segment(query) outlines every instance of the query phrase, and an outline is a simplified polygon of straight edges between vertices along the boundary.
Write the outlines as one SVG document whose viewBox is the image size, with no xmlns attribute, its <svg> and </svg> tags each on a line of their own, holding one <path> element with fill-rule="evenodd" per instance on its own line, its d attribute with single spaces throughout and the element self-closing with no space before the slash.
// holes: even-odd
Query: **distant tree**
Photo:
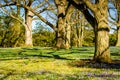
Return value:
<svg viewBox="0 0 120 80">
<path fill-rule="evenodd" d="M 82 47 L 83 43 L 84 35 L 85 21 L 86 22 L 84 17 L 82 13 L 76 9 L 75 9 L 72 15 L 71 20 L 72 20 L 71 23 L 72 23 L 71 28 L 72 26 L 71 31 L 71 46 L 80 47 Z"/>
</svg>

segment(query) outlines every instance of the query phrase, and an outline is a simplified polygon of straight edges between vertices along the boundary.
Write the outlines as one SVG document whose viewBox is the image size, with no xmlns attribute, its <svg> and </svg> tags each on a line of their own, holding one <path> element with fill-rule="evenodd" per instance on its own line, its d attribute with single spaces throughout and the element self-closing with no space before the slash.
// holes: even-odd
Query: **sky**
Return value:
<svg viewBox="0 0 120 80">
<path fill-rule="evenodd" d="M 57 19 L 57 16 L 53 13 L 51 11 L 48 11 L 48 10 L 41 13 L 40 14 L 44 18 L 49 21 L 48 22 L 52 23 L 53 25 L 56 25 L 57 22 L 56 22 L 57 21 L 51 18 L 50 16 L 53 16 L 54 18 Z M 52 31 L 54 30 L 50 28 L 50 26 L 47 25 L 43 22 L 41 20 L 34 20 L 32 25 L 33 25 L 33 30 L 36 27 L 36 23 L 38 23 L 38 22 L 41 23 L 41 25 L 45 26 L 46 27 Z M 50 4 L 55 5 L 53 0 L 49 0 Z M 43 9 L 44 7 L 40 8 L 39 10 Z M 48 5 L 45 5 L 47 7 Z M 50 14 L 48 15 L 48 14 Z M 49 16 L 49 15 L 51 15 Z M 43 0 L 44 1 L 44 0 Z M 42 2 L 42 1 L 41 1 Z"/>
<path fill-rule="evenodd" d="M 115 20 L 117 17 L 117 13 L 116 9 L 110 9 L 110 14 Z M 109 26 L 111 26 L 111 27 L 116 29 L 116 26 L 110 23 L 109 22 Z M 110 3 L 109 2 L 109 7 L 115 8 L 114 7 L 114 5 Z M 109 16 L 108 18 L 109 20 L 114 22 L 116 21 L 112 20 Z M 111 28 L 110 33 L 113 33 L 115 31 L 112 29 Z"/>
</svg>

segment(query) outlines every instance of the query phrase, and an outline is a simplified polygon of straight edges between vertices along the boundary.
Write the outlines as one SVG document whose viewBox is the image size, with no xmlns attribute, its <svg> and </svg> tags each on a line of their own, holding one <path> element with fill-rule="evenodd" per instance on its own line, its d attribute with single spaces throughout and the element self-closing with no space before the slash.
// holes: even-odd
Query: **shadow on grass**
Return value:
<svg viewBox="0 0 120 80">
<path fill-rule="evenodd" d="M 114 60 L 110 63 L 96 63 L 92 60 L 88 59 L 82 59 L 79 61 L 73 61 L 68 64 L 69 66 L 78 67 L 82 67 L 91 68 L 95 68 L 102 69 L 100 68 L 109 69 L 116 69 L 120 70 L 120 60 Z"/>
<path fill-rule="evenodd" d="M 32 48 L 21 48 L 24 50 L 48 50 L 53 48 L 50 47 L 45 47 L 39 48 L 36 47 Z"/>
<path fill-rule="evenodd" d="M 62 57 L 56 54 L 53 54 L 49 56 L 47 55 L 33 55 L 31 56 L 30 54 L 30 57 L 34 57 L 43 58 L 51 58 L 64 60 L 72 60 L 74 59 L 70 59 L 63 57 Z M 28 56 L 29 56 L 29 55 L 28 54 Z"/>
<path fill-rule="evenodd" d="M 4 79 L 12 75 L 11 73 L 8 74 L 0 78 L 0 80 L 6 80 Z"/>
<path fill-rule="evenodd" d="M 23 56 L 21 52 L 17 58 L 16 56 L 12 56 L 7 58 L 0 58 L 0 61 L 7 61 L 7 60 L 20 60 L 20 59 L 29 59 L 29 58 L 49 58 L 49 59 L 52 59 L 53 58 L 53 59 L 60 59 L 60 60 L 74 60 L 74 59 L 70 59 L 65 57 L 61 57 L 60 55 L 57 54 L 52 54 L 52 52 L 50 52 L 51 54 L 48 53 L 48 54 L 42 54 L 41 53 L 37 55 L 32 54 L 32 55 L 29 55 L 29 54 L 24 54 Z M 48 54 L 49 54 L 49 55 Z"/>
<path fill-rule="evenodd" d="M 51 60 L 51 58 L 55 59 L 66 60 L 71 60 L 71 63 L 69 64 L 70 66 L 83 67 L 98 68 L 103 68 L 110 69 L 111 68 L 116 69 L 120 69 L 120 60 L 115 60 L 111 63 L 110 64 L 100 63 L 94 63 L 94 61 L 85 59 L 84 60 L 76 61 L 72 61 L 76 59 L 71 59 L 68 57 L 62 57 L 61 55 L 65 54 L 63 52 L 66 52 L 64 51 L 61 53 L 59 55 L 59 51 L 58 53 L 55 49 L 55 51 L 51 51 L 43 53 L 43 52 L 36 54 L 34 54 L 24 53 L 28 51 L 25 50 L 32 50 L 30 51 L 35 50 L 36 50 L 36 51 L 40 49 L 38 48 L 23 48 L 23 50 L 19 50 L 16 52 L 14 53 L 17 53 L 15 57 L 14 55 L 16 54 L 9 56 L 12 58 L 1 58 L 0 61 L 7 60 L 14 60 L 27 59 L 36 57 L 39 58 L 50 58 Z M 65 53 L 66 54 L 78 54 L 79 52 L 80 51 L 90 51 L 92 50 L 84 49 L 80 49 L 80 50 L 78 48 L 74 49 L 71 49 L 73 50 L 69 52 L 68 50 L 69 53 Z M 112 55 L 119 56 L 120 54 L 116 53 L 112 53 Z M 90 54 L 88 53 L 93 54 L 91 52 L 87 53 L 83 53 L 86 54 Z M 77 51 L 78 51 L 78 53 L 74 52 Z M 10 51 L 9 53 L 11 54 Z M 5 55 L 6 56 L 9 54 Z M 32 53 L 31 51 L 30 53 Z M 76 51 L 73 51 L 74 50 Z"/>
<path fill-rule="evenodd" d="M 112 56 L 120 56 L 120 53 L 118 52 L 116 53 L 111 53 Z"/>
<path fill-rule="evenodd" d="M 16 57 L 18 58 L 14 57 L 12 58 L 1 58 L 0 61 L 4 61 L 11 60 L 20 60 L 25 59 L 29 59 L 29 57 Z"/>
</svg>

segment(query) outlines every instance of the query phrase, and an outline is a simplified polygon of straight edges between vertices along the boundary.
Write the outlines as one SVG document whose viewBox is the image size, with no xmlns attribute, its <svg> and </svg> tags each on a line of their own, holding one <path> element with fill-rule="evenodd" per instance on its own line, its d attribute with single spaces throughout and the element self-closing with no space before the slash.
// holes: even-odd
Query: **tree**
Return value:
<svg viewBox="0 0 120 80">
<path fill-rule="evenodd" d="M 25 46 L 33 46 L 32 37 L 32 22 L 34 14 L 32 12 L 25 8 L 25 25 L 26 23 L 25 29 L 26 31 L 25 36 L 26 36 L 25 39 L 26 37 L 25 42 Z M 25 5 L 26 5 L 30 7 L 32 7 L 33 0 L 29 0 L 28 3 L 24 4 Z"/>
<path fill-rule="evenodd" d="M 4 4 L 3 2 L 1 2 L 0 7 L 2 7 L 2 10 L 12 17 L 13 18 L 20 22 L 25 28 L 26 31 L 25 32 L 26 37 L 24 38 L 26 38 L 25 41 L 25 46 L 33 46 L 32 39 L 32 21 L 35 19 L 36 20 L 36 18 L 33 17 L 37 15 L 38 15 L 40 19 L 48 24 L 52 25 L 50 23 L 45 20 L 41 15 L 40 17 L 40 13 L 48 9 L 47 7 L 46 9 L 46 7 L 39 11 L 37 10 L 41 7 L 44 7 L 48 1 L 49 0 L 46 0 L 42 2 L 40 0 L 36 1 L 32 0 L 21 0 L 23 1 L 19 0 L 12 0 L 8 1 L 4 0 Z M 13 9 L 11 11 L 14 11 L 15 13 L 14 9 L 15 11 L 17 7 L 17 11 L 19 12 L 18 15 L 20 16 L 20 11 L 22 11 L 21 8 L 24 9 L 22 13 L 24 13 L 24 17 L 23 18 L 22 16 L 23 20 L 20 20 L 18 16 L 14 16 L 14 15 L 10 13 L 12 12 L 8 12 L 11 10 L 8 9 Z M 36 6 L 33 6 L 33 2 L 34 4 L 35 2 L 40 3 Z M 36 10 L 37 12 L 38 13 L 35 12 Z M 10 8 L 5 8 L 8 7 Z M 15 7 L 12 7 L 13 6 Z"/>
<path fill-rule="evenodd" d="M 95 2 L 91 2 L 88 0 L 83 0 L 79 1 L 79 0 L 76 2 L 71 0 L 67 0 L 77 8 L 82 11 L 89 23 L 93 26 L 95 35 L 95 47 L 94 60 L 97 62 L 104 62 L 108 63 L 111 62 L 111 59 L 109 47 L 109 31 L 110 27 L 108 25 L 108 1 L 106 0 L 95 0 Z"/>
<path fill-rule="evenodd" d="M 51 23 L 43 17 L 42 18 L 41 13 L 47 10 L 52 10 L 52 8 L 53 10 L 52 5 L 51 6 L 48 0 L 45 0 L 41 2 L 40 0 L 36 1 L 29 0 L 33 2 L 30 4 L 32 4 L 36 2 L 39 2 L 39 4 L 33 7 L 32 7 L 28 5 L 23 4 L 22 7 L 24 7 L 28 12 L 32 12 L 28 14 L 29 18 L 27 19 L 30 24 L 30 18 L 33 20 L 34 20 L 33 16 L 32 15 L 30 16 L 30 14 L 33 14 L 35 16 L 35 20 L 40 20 L 47 24 L 48 25 L 55 31 L 56 31 L 56 29 L 55 25 Z M 32 33 L 31 30 L 30 32 Z M 40 8 L 41 10 L 39 10 Z M 49 6 L 46 6 L 47 5 Z M 43 7 L 44 7 L 45 8 L 43 8 Z M 28 35 L 28 37 L 29 37 L 29 36 Z M 42 8 L 42 9 L 41 9 L 41 8 Z"/>
<path fill-rule="evenodd" d="M 55 3 L 57 7 L 58 11 L 58 19 L 57 26 L 56 39 L 57 39 L 56 43 L 56 47 L 59 48 L 69 49 L 70 47 L 70 37 L 71 31 L 70 18 L 74 9 L 74 7 L 68 3 L 67 4 L 67 0 L 55 0 Z"/>
<path fill-rule="evenodd" d="M 85 25 L 85 19 L 82 13 L 76 9 L 75 9 L 72 15 L 71 20 L 72 26 L 71 24 L 72 29 L 71 34 L 71 46 L 80 47 L 82 47 L 83 43 L 83 40 L 84 36 L 83 36 Z"/>
<path fill-rule="evenodd" d="M 43 9 L 39 11 L 37 10 L 41 8 L 39 7 L 42 7 L 45 3 L 45 7 L 47 2 L 48 4 L 49 5 L 50 5 L 48 1 L 48 0 L 43 1 L 42 3 L 37 5 L 38 6 L 32 7 L 30 7 L 29 3 L 34 3 L 35 1 L 32 2 L 32 0 L 26 1 L 28 0 L 25 0 L 21 2 L 23 4 L 17 3 L 15 0 L 13 4 L 12 2 L 11 5 L 16 5 L 24 8 L 33 13 L 34 13 L 35 17 L 36 16 L 42 21 L 51 27 L 57 34 L 56 38 L 57 40 L 57 44 L 55 45 L 58 45 L 59 41 L 61 45 L 62 44 L 64 44 L 58 47 L 59 48 L 69 48 L 70 46 L 70 29 L 69 20 L 71 12 L 74 8 L 73 7 L 73 6 L 68 5 L 66 9 L 65 10 L 65 14 L 64 18 L 65 24 L 63 25 L 65 25 L 64 28 L 66 29 L 63 30 L 62 31 L 61 33 L 60 28 L 59 30 L 60 26 L 58 29 L 58 24 L 57 27 L 51 23 L 43 17 L 40 15 L 40 13 L 46 10 L 50 10 L 52 8 L 49 6 L 48 7 Z M 60 41 L 59 35 L 59 31 L 61 36 L 62 35 L 63 35 L 62 38 L 63 36 L 62 40 L 63 38 L 63 41 Z M 29 26 L 25 24 L 27 23 L 22 24 L 27 27 L 26 28 Z M 64 1 L 59 1 L 62 2 L 64 3 Z M 38 2 L 40 2 L 39 0 Z M 65 5 L 67 5 L 66 3 Z M 32 16 L 31 14 L 30 16 Z M 63 34 L 62 32 L 64 32 Z M 59 20 L 58 21 L 59 23 Z M 66 26 L 66 28 L 65 27 Z"/>
</svg>

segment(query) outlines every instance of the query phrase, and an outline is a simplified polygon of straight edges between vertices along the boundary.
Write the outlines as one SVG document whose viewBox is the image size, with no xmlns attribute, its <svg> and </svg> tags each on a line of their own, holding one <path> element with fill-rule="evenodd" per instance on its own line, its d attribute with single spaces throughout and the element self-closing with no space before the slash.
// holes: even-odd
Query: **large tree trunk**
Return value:
<svg viewBox="0 0 120 80">
<path fill-rule="evenodd" d="M 70 36 L 71 30 L 70 21 L 69 23 L 71 15 L 74 8 L 72 7 L 74 6 L 69 6 L 68 7 L 67 2 L 66 0 L 55 0 L 56 5 L 58 9 L 58 21 L 57 25 L 56 40 L 56 47 L 60 49 L 69 49 L 70 47 Z M 66 6 L 66 4 L 67 5 L 67 9 Z"/>
<path fill-rule="evenodd" d="M 25 42 L 25 46 L 33 47 L 31 46 L 33 46 L 32 39 L 32 21 L 33 13 L 30 11 L 28 11 L 26 17 L 26 24 L 27 26 L 25 28 L 26 32 L 25 30 L 25 39 L 26 37 Z"/>
<path fill-rule="evenodd" d="M 60 19 L 59 17 L 57 25 L 56 39 L 56 47 L 60 49 L 61 48 L 65 48 L 65 39 L 64 41 L 65 37 L 65 28 L 64 23 L 61 17 Z"/>
<path fill-rule="evenodd" d="M 95 43 L 96 41 L 95 45 L 96 43 L 95 48 L 94 60 L 97 62 L 107 62 L 107 63 L 111 62 L 111 59 L 109 47 L 109 33 L 108 18 L 108 12 L 107 14 L 108 6 L 107 8 L 108 4 L 108 1 L 104 0 L 102 0 L 102 1 L 98 6 L 96 3 L 97 7 L 96 10 L 94 12 L 97 22 L 98 26 L 97 24 L 97 30 L 95 30 L 96 39 L 94 40 L 96 40 Z M 100 9 L 99 7 L 100 5 Z"/>
<path fill-rule="evenodd" d="M 98 31 L 94 34 L 96 34 L 96 40 L 95 38 L 96 42 L 95 49 L 94 60 L 97 62 L 109 62 L 107 63 L 111 62 L 110 52 L 109 49 L 109 34 L 108 30 L 109 30 L 106 24 L 107 23 L 102 22 L 104 23 L 99 23 L 99 25 L 103 25 L 103 28 L 102 26 L 98 26 Z"/>
<path fill-rule="evenodd" d="M 32 21 L 34 14 L 29 10 L 25 8 L 25 26 L 24 24 L 25 28 L 25 46 L 30 47 L 34 46 L 33 45 L 32 40 Z M 33 0 L 29 0 L 29 1 L 26 5 L 30 7 L 32 6 L 32 4 Z"/>
<path fill-rule="evenodd" d="M 59 48 L 65 48 L 65 39 L 64 41 L 65 35 L 65 28 L 64 19 L 63 19 L 65 15 L 65 10 L 66 0 L 60 0 L 62 1 L 58 0 L 55 0 L 55 3 L 58 9 L 58 19 L 57 26 L 56 39 L 56 47 Z"/>
</svg>

